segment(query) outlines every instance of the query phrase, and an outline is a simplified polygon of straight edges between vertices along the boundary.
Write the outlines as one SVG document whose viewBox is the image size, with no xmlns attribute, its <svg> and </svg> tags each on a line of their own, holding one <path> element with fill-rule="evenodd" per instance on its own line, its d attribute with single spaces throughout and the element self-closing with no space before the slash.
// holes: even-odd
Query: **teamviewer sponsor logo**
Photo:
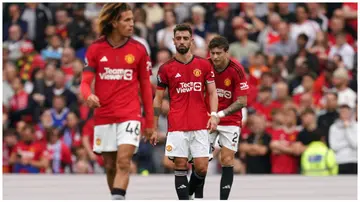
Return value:
<svg viewBox="0 0 360 202">
<path fill-rule="evenodd" d="M 133 74 L 133 70 L 131 69 L 113 69 L 106 67 L 105 68 L 104 67 L 105 71 L 104 73 L 99 73 L 100 79 L 105 80 L 132 80 Z"/>
<path fill-rule="evenodd" d="M 180 87 L 176 89 L 177 91 L 177 93 L 185 93 L 193 91 L 200 91 L 202 90 L 202 86 L 201 82 L 191 82 L 187 83 L 181 82 L 180 85 Z"/>
<path fill-rule="evenodd" d="M 217 91 L 218 97 L 223 98 L 223 97 L 227 99 L 231 99 L 232 97 L 232 95 L 231 91 L 229 91 L 217 88 Z"/>
</svg>

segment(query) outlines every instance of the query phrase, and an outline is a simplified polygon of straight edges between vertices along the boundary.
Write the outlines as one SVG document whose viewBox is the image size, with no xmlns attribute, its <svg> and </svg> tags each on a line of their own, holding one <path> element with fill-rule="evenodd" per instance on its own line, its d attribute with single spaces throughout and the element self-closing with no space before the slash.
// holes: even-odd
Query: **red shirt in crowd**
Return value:
<svg viewBox="0 0 360 202">
<path fill-rule="evenodd" d="M 272 173 L 277 174 L 293 174 L 297 173 L 298 167 L 298 159 L 294 156 L 287 154 L 276 154 L 272 153 L 271 155 Z M 285 131 L 282 129 L 278 129 L 280 130 L 274 130 L 270 131 L 272 136 L 272 141 L 281 141 L 287 145 L 291 146 L 290 145 L 295 142 L 299 131 L 295 129 L 290 131 Z"/>
<path fill-rule="evenodd" d="M 277 102 L 273 102 L 270 104 L 266 106 L 261 103 L 257 102 L 255 102 L 252 106 L 256 111 L 257 114 L 261 114 L 265 116 L 268 122 L 272 120 L 271 115 L 273 110 L 276 109 L 281 108 L 281 104 Z"/>
<path fill-rule="evenodd" d="M 65 169 L 65 165 L 71 165 L 72 163 L 72 157 L 70 149 L 61 141 L 57 141 L 57 143 L 53 144 L 47 144 L 46 149 L 44 152 L 44 157 L 48 159 L 50 162 L 50 167 L 53 173 L 64 173 Z"/>
<path fill-rule="evenodd" d="M 28 159 L 30 161 L 37 161 L 42 160 L 40 159 L 44 157 L 44 149 L 45 151 L 44 145 L 38 142 L 33 142 L 29 144 L 26 143 L 22 141 L 19 141 L 15 146 L 12 152 L 13 153 L 22 158 Z M 37 173 L 46 171 L 44 169 L 40 169 L 30 165 L 24 165 L 20 163 L 15 163 L 13 167 L 13 172 L 16 173 Z"/>
</svg>

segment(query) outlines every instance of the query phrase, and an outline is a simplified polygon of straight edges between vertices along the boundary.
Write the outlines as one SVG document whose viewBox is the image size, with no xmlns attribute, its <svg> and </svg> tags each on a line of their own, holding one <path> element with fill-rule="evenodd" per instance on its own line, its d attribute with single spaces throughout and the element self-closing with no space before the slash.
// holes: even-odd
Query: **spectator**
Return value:
<svg viewBox="0 0 360 202">
<path fill-rule="evenodd" d="M 333 73 L 337 67 L 337 66 L 333 61 L 329 61 L 329 59 L 325 64 L 324 70 L 316 79 L 314 85 L 314 91 L 315 93 L 319 93 L 322 95 L 327 91 L 331 89 L 332 87 L 332 77 Z"/>
<path fill-rule="evenodd" d="M 70 48 L 65 48 L 62 54 L 61 61 L 61 68 L 65 75 L 65 82 L 71 81 L 74 75 L 73 68 L 73 66 L 74 62 L 76 58 L 75 57 L 75 53 L 74 49 Z"/>
<path fill-rule="evenodd" d="M 17 141 L 16 131 L 12 129 L 9 129 L 4 132 L 3 142 L 3 146 L 2 150 L 3 154 L 3 159 L 2 163 L 3 163 L 2 167 L 3 169 L 3 173 L 11 173 L 12 171 L 12 167 L 10 164 L 10 156 L 14 149 L 16 144 L 17 144 L 18 140 Z"/>
<path fill-rule="evenodd" d="M 247 58 L 260 50 L 260 47 L 255 42 L 248 40 L 248 33 L 247 29 L 244 24 L 243 24 L 238 27 L 235 27 L 234 30 L 235 36 L 238 41 L 231 43 L 229 49 L 229 54 L 243 64 L 247 64 L 248 63 Z"/>
<path fill-rule="evenodd" d="M 84 41 L 84 46 L 80 48 L 76 51 L 76 57 L 80 59 L 84 62 L 85 62 L 85 56 L 87 49 L 96 39 L 96 37 L 94 33 L 89 33 L 91 34 L 86 35 Z"/>
<path fill-rule="evenodd" d="M 271 114 L 273 109 L 281 107 L 272 101 L 271 94 L 272 89 L 268 87 L 261 87 L 258 93 L 258 95 L 257 102 L 253 103 L 251 107 L 254 109 L 255 109 L 256 113 L 265 116 L 267 121 L 271 121 Z"/>
<path fill-rule="evenodd" d="M 296 19 L 297 19 L 296 23 L 292 24 L 291 29 L 291 36 L 292 40 L 296 41 L 301 34 L 304 34 L 308 36 L 308 39 L 305 44 L 307 48 L 311 47 L 312 46 L 314 42 L 316 37 L 316 33 L 321 30 L 319 24 L 312 20 L 309 20 L 309 10 L 308 8 L 305 4 L 301 3 L 296 5 Z"/>
<path fill-rule="evenodd" d="M 295 104 L 300 105 L 300 101 L 302 96 L 305 94 L 310 94 L 312 97 L 313 103 L 312 103 L 316 109 L 320 109 L 322 107 L 321 104 L 321 98 L 322 98 L 321 94 L 314 92 L 314 87 L 313 89 L 314 83 L 314 79 L 316 78 L 314 74 L 308 73 L 303 76 L 302 79 L 301 85 L 294 89 L 294 92 L 293 99 L 295 103 Z"/>
<path fill-rule="evenodd" d="M 52 88 L 53 84 L 54 86 L 55 80 L 55 76 L 56 70 L 57 68 L 55 64 L 51 62 L 50 62 L 48 63 L 47 63 L 45 68 L 44 77 L 45 88 L 47 89 Z"/>
<path fill-rule="evenodd" d="M 49 43 L 47 47 L 41 51 L 42 58 L 45 60 L 60 60 L 62 56 L 64 48 L 62 46 L 62 42 L 60 36 L 56 35 L 51 35 L 53 36 L 49 36 Z"/>
<path fill-rule="evenodd" d="M 239 151 L 246 153 L 246 174 L 271 174 L 270 151 L 269 145 L 271 140 L 271 136 L 265 132 L 265 120 L 263 116 L 253 115 L 250 122 L 250 127 L 251 133 L 246 140 L 241 140 L 239 147 Z"/>
<path fill-rule="evenodd" d="M 56 34 L 60 36 L 62 40 L 64 40 L 68 39 L 69 36 L 68 25 L 70 21 L 70 19 L 68 15 L 68 13 L 65 9 L 61 8 L 57 10 L 55 14 L 56 18 Z"/>
<path fill-rule="evenodd" d="M 293 55 L 291 55 L 288 61 L 287 68 L 290 74 L 293 73 L 296 68 L 296 67 L 300 67 L 305 61 L 308 65 L 309 70 L 316 73 L 318 76 L 319 72 L 319 63 L 317 57 L 313 54 L 312 54 L 306 49 L 306 45 L 309 41 L 309 37 L 305 34 L 300 34 L 298 37 L 297 41 L 298 51 Z"/>
<path fill-rule="evenodd" d="M 329 133 L 329 140 L 330 146 L 335 152 L 336 156 L 336 160 L 339 165 L 339 174 L 357 174 L 357 123 L 354 119 L 354 111 L 348 105 L 344 104 L 345 105 L 340 105 L 339 110 L 339 119 L 335 121 L 335 123 L 331 125 Z"/>
<path fill-rule="evenodd" d="M 215 4 L 216 10 L 212 16 L 212 17 L 209 24 L 209 31 L 214 33 L 218 33 L 218 34 L 223 36 L 228 39 L 230 43 L 234 41 L 233 37 L 233 33 L 229 30 L 233 30 L 231 26 L 231 20 L 233 17 L 230 12 L 230 4 L 228 3 L 220 3 L 220 2 Z"/>
<path fill-rule="evenodd" d="M 289 3 L 278 3 L 278 12 L 279 14 L 282 19 L 283 20 L 288 23 L 294 23 L 296 22 L 296 18 L 295 14 L 289 11 Z"/>
<path fill-rule="evenodd" d="M 290 34 L 289 25 L 285 22 L 279 22 L 278 27 L 279 39 L 280 40 L 270 45 L 268 50 L 267 53 L 273 58 L 278 55 L 282 56 L 287 59 L 289 56 L 295 54 L 297 49 L 297 46 L 295 42 L 289 38 Z"/>
<path fill-rule="evenodd" d="M 322 30 L 323 31 L 327 31 L 328 27 L 328 20 L 326 16 L 322 13 L 321 12 L 321 5 L 318 3 L 306 3 L 307 8 L 308 6 L 309 12 L 309 19 L 314 21 L 318 23 L 318 24 Z"/>
<path fill-rule="evenodd" d="M 345 32 L 345 20 L 342 18 L 334 17 L 332 18 L 331 19 L 330 26 L 330 30 L 328 33 L 328 41 L 330 44 L 331 45 L 335 45 L 336 43 L 336 38 L 337 34 L 342 33 L 340 32 Z M 354 43 L 354 39 L 351 34 L 347 33 L 346 34 L 346 42 L 351 45 L 355 44 Z"/>
<path fill-rule="evenodd" d="M 155 24 L 160 23 L 164 18 L 164 12 L 163 8 L 159 5 L 159 3 L 152 2 L 150 3 L 145 3 L 142 7 L 146 12 L 146 17 L 147 15 L 146 22 L 146 26 L 151 29 L 152 28 L 154 28 Z"/>
<path fill-rule="evenodd" d="M 316 55 L 318 59 L 320 67 L 320 71 L 323 71 L 324 67 L 326 64 L 328 58 L 328 54 L 330 49 L 328 43 L 329 45 L 329 42 L 327 36 L 324 32 L 317 32 L 316 37 L 314 44 L 309 50 L 310 53 Z"/>
<path fill-rule="evenodd" d="M 336 44 L 332 46 L 331 46 L 329 54 L 329 59 L 335 59 L 333 58 L 337 55 L 341 56 L 343 63 L 344 61 L 345 67 L 349 70 L 353 70 L 355 52 L 353 48 L 346 42 L 346 33 L 342 32 L 341 32 L 336 35 Z"/>
<path fill-rule="evenodd" d="M 269 67 L 267 67 L 266 62 L 266 56 L 261 52 L 257 52 L 256 54 L 255 52 L 253 64 L 249 67 L 249 71 L 250 75 L 254 77 L 256 80 L 256 85 L 258 85 L 262 74 L 265 72 L 269 72 Z"/>
<path fill-rule="evenodd" d="M 17 61 L 17 65 L 20 71 L 20 78 L 25 81 L 27 81 L 31 80 L 31 76 L 34 69 L 37 68 L 44 68 L 45 64 L 45 63 L 40 54 L 38 54 L 34 48 L 33 44 L 30 42 L 25 42 L 21 44 L 20 50 L 22 54 L 22 57 Z"/>
<path fill-rule="evenodd" d="M 257 40 L 260 45 L 261 49 L 264 53 L 268 54 L 269 52 L 269 48 L 271 45 L 276 43 L 280 41 L 279 29 L 279 25 L 281 21 L 281 17 L 276 13 L 271 13 L 273 14 L 269 14 L 268 19 L 269 23 L 260 33 Z"/>
<path fill-rule="evenodd" d="M 40 122 L 38 123 L 34 126 L 35 132 L 35 138 L 36 140 L 44 143 L 45 144 L 47 140 L 46 132 L 49 128 L 50 130 L 54 124 L 54 122 L 52 118 L 52 115 L 50 110 L 47 110 L 43 112 L 40 118 Z"/>
<path fill-rule="evenodd" d="M 69 38 L 71 42 L 70 43 L 71 47 L 75 50 L 77 50 L 83 47 L 84 47 L 85 39 L 89 32 L 90 34 L 91 25 L 90 21 L 88 21 L 85 17 L 84 13 L 85 9 L 85 5 L 83 4 L 75 4 L 73 5 L 74 11 L 74 16 L 72 21 L 67 25 L 68 35 Z"/>
<path fill-rule="evenodd" d="M 22 55 L 21 50 L 21 46 L 24 41 L 22 37 L 22 31 L 20 26 L 16 24 L 12 25 L 11 25 L 9 29 L 9 36 L 8 40 L 4 42 L 3 46 L 6 47 L 9 51 L 9 60 L 14 61 L 18 60 Z"/>
<path fill-rule="evenodd" d="M 240 12 L 239 16 L 243 17 L 246 22 L 251 26 L 249 26 L 250 28 L 248 33 L 249 35 L 248 36 L 250 40 L 255 41 L 257 40 L 260 32 L 264 30 L 265 26 L 265 25 L 262 20 L 255 15 L 255 9 L 256 5 L 255 3 L 251 3 L 247 2 L 249 3 L 240 3 L 240 7 L 242 8 L 242 12 Z"/>
<path fill-rule="evenodd" d="M 13 25 L 19 25 L 21 32 L 22 30 L 21 37 L 26 36 L 27 30 L 27 22 L 24 21 L 20 19 L 21 15 L 21 11 L 20 10 L 19 5 L 15 4 L 11 4 L 9 7 L 10 21 L 5 22 L 3 28 L 3 40 L 5 41 L 8 39 L 9 35 L 8 36 L 9 30 L 9 28 Z"/>
<path fill-rule="evenodd" d="M 26 125 L 22 130 L 20 134 L 21 139 L 15 146 L 11 154 L 9 162 L 11 166 L 12 164 L 13 173 L 44 173 L 46 169 L 49 165 L 49 161 L 44 154 L 44 147 L 42 144 L 38 143 L 34 140 L 33 129 L 31 125 Z"/>
<path fill-rule="evenodd" d="M 53 98 L 53 105 L 52 103 L 53 108 L 51 109 L 50 109 L 53 125 L 51 125 L 55 128 L 59 129 L 65 126 L 66 122 L 67 115 L 69 114 L 69 110 L 66 106 L 65 98 L 64 97 L 59 95 L 55 95 Z"/>
<path fill-rule="evenodd" d="M 275 84 L 275 100 L 272 102 L 279 108 L 281 108 L 288 99 L 289 97 L 289 91 L 287 83 L 283 81 L 280 81 Z"/>
<path fill-rule="evenodd" d="M 10 100 L 13 96 L 14 95 L 14 91 L 11 86 L 12 81 L 17 77 L 17 71 L 16 67 L 13 63 L 9 62 L 7 62 L 3 67 L 3 105 L 5 108 L 9 108 L 10 106 Z"/>
<path fill-rule="evenodd" d="M 72 73 L 73 71 L 73 76 L 71 80 L 69 82 L 68 80 L 67 86 L 75 95 L 80 93 L 79 88 L 81 81 L 81 75 L 83 71 L 84 65 L 84 63 L 79 59 L 75 59 L 73 63 L 72 64 L 72 69 L 73 67 Z"/>
<path fill-rule="evenodd" d="M 151 55 L 151 52 L 149 44 L 145 38 L 139 36 L 142 34 L 140 34 L 140 30 L 136 27 L 134 29 L 134 36 L 133 34 L 132 38 L 138 41 L 143 45 L 144 45 L 146 49 L 149 56 Z"/>
<path fill-rule="evenodd" d="M 334 151 L 330 149 L 321 141 L 320 142 L 321 137 L 319 134 L 315 134 L 314 140 L 306 149 L 303 153 L 301 157 L 301 173 L 306 176 L 323 176 L 338 175 L 338 166 L 335 155 Z"/>
<path fill-rule="evenodd" d="M 157 43 L 160 48 L 167 48 L 169 49 L 174 53 L 177 51 L 173 42 L 173 30 L 176 24 L 176 15 L 174 11 L 165 11 L 164 16 L 165 25 L 166 27 L 160 30 L 156 33 L 156 39 Z"/>
<path fill-rule="evenodd" d="M 357 21 L 358 14 L 357 3 L 349 2 L 344 2 L 341 9 L 343 13 L 343 17 L 347 20 L 347 24 L 351 27 L 353 35 L 357 36 L 357 29 L 358 19 Z"/>
<path fill-rule="evenodd" d="M 39 52 L 46 46 L 45 35 L 45 29 L 50 23 L 51 25 L 53 20 L 49 9 L 47 7 L 40 3 L 26 3 L 25 5 L 26 7 L 23 12 L 21 18 L 23 21 L 27 22 L 28 26 L 28 32 L 27 37 L 31 40 L 32 40 L 35 46 L 35 50 Z"/>
<path fill-rule="evenodd" d="M 338 105 L 338 101 L 337 103 L 338 98 L 337 94 L 334 92 L 329 92 L 325 94 L 325 111 L 319 116 L 317 121 L 318 125 L 318 127 L 322 129 L 322 135 L 323 137 L 324 135 L 326 144 L 329 146 L 329 138 L 328 133 L 329 135 L 329 130 L 330 126 L 334 123 L 337 118 L 338 120 L 339 115 L 337 111 Z"/>
<path fill-rule="evenodd" d="M 68 146 L 62 142 L 59 138 L 59 132 L 55 129 L 51 128 L 47 128 L 49 129 L 46 129 L 46 138 L 47 140 L 46 149 L 44 152 L 44 156 L 49 160 L 50 164 L 47 172 L 58 174 L 65 173 L 66 170 L 70 167 L 72 163 L 72 159 L 70 150 Z"/>
<path fill-rule="evenodd" d="M 191 8 L 192 17 L 192 21 L 194 26 L 194 33 L 198 35 L 203 38 L 207 37 L 206 36 L 206 34 L 209 30 L 208 24 L 205 21 L 206 10 L 201 6 L 200 5 L 196 5 Z"/>
<path fill-rule="evenodd" d="M 161 65 L 168 61 L 172 58 L 172 52 L 168 49 L 163 48 L 165 49 L 161 49 L 157 52 L 156 59 L 156 63 L 153 65 L 152 70 L 151 81 L 153 85 L 157 85 L 157 74 Z"/>
<path fill-rule="evenodd" d="M 79 123 L 79 119 L 75 113 L 71 112 L 69 112 L 66 116 L 66 120 L 63 128 L 61 129 L 60 134 L 62 135 L 61 138 L 62 142 L 69 148 L 74 151 L 81 146 L 81 127 Z"/>
<path fill-rule="evenodd" d="M 345 104 L 354 109 L 356 104 L 357 96 L 355 92 L 351 89 L 348 87 L 349 79 L 348 71 L 344 68 L 339 68 L 333 72 L 333 80 L 332 82 L 334 86 L 338 96 L 338 105 L 341 105 Z"/>
<path fill-rule="evenodd" d="M 142 8 L 140 7 L 138 7 L 134 9 L 134 27 L 139 30 L 139 33 L 137 35 L 142 38 L 147 39 L 149 34 L 149 31 L 147 25 L 146 27 L 146 22 L 147 18 L 146 11 Z"/>
<path fill-rule="evenodd" d="M 292 155 L 295 153 L 293 152 L 292 145 L 296 140 L 299 131 L 296 127 L 296 109 L 289 109 L 285 111 L 286 120 L 285 118 L 285 126 L 283 130 L 274 131 L 272 135 L 272 139 L 270 143 L 270 147 L 272 151 L 271 159 L 272 167 L 272 173 L 277 174 L 294 174 L 298 172 L 298 159 Z"/>
<path fill-rule="evenodd" d="M 45 93 L 46 101 L 46 107 L 51 107 L 52 105 L 53 97 L 56 96 L 62 96 L 66 98 L 66 106 L 70 108 L 71 109 L 76 109 L 77 107 L 77 98 L 65 85 L 65 74 L 64 72 L 60 70 L 56 70 L 54 78 L 54 85 L 49 88 L 47 88 Z"/>
<path fill-rule="evenodd" d="M 314 110 L 310 108 L 307 108 L 302 112 L 301 117 L 302 126 L 303 128 L 299 133 L 296 139 L 296 142 L 292 144 L 292 148 L 294 152 L 295 155 L 300 156 L 306 149 L 309 144 L 314 141 L 318 141 L 318 136 L 322 134 L 321 130 L 318 126 L 316 120 L 316 115 Z"/>
</svg>

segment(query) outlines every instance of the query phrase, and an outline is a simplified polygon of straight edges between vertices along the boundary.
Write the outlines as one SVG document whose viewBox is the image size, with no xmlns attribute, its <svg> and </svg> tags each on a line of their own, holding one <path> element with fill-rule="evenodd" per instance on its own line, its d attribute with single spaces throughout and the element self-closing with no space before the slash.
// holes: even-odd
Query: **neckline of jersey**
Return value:
<svg viewBox="0 0 360 202">
<path fill-rule="evenodd" d="M 219 71 L 217 71 L 214 67 L 215 72 L 219 74 L 223 73 L 230 65 L 231 64 L 231 60 L 229 58 L 229 61 L 227 65 L 223 70 Z"/>
<path fill-rule="evenodd" d="M 130 40 L 131 37 L 127 37 L 129 38 L 125 41 L 126 42 L 121 45 L 117 46 L 113 46 L 110 42 L 106 36 L 105 38 L 106 42 L 108 43 L 111 48 L 116 49 L 121 48 L 127 44 Z"/>
<path fill-rule="evenodd" d="M 173 57 L 175 61 L 178 61 L 176 62 L 180 63 L 184 65 L 188 65 L 189 64 L 194 60 L 195 56 L 196 55 L 192 55 L 192 59 L 187 63 L 184 63 L 176 59 L 176 57 Z"/>
</svg>

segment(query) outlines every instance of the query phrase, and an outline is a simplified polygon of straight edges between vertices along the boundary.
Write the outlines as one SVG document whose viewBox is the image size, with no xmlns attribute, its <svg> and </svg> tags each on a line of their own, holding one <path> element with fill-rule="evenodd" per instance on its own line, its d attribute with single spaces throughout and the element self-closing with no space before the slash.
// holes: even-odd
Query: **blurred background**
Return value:
<svg viewBox="0 0 360 202">
<path fill-rule="evenodd" d="M 171 58 L 176 51 L 172 41 L 174 26 L 178 23 L 190 23 L 194 32 L 193 54 L 203 57 L 208 57 L 207 43 L 217 34 L 225 36 L 230 42 L 229 55 L 244 66 L 250 86 L 247 109 L 243 110 L 243 122 L 239 147 L 234 168 L 236 174 L 300 174 L 300 156 L 311 142 L 320 140 L 335 151 L 338 165 L 345 164 L 354 169 L 342 170 L 341 174 L 357 174 L 357 3 L 150 3 L 132 3 L 136 23 L 134 38 L 145 45 L 151 58 L 153 66 L 151 80 L 155 92 L 158 67 Z M 93 111 L 87 107 L 79 92 L 84 56 L 89 45 L 99 37 L 96 19 L 104 3 L 28 3 L 22 4 L 4 3 L 3 26 L 3 173 L 104 173 L 102 158 L 92 153 L 93 135 Z M 137 155 L 133 157 L 132 172 L 147 175 L 151 173 L 171 173 L 174 165 L 164 155 L 167 127 L 167 114 L 169 110 L 169 101 L 167 97 L 163 102 L 159 125 L 159 144 L 154 147 L 142 141 Z M 209 174 L 221 173 L 217 146 L 214 152 L 215 158 L 209 165 Z M 291 154 L 278 152 L 277 144 L 281 144 L 284 149 L 292 149 Z M 348 133 L 355 134 L 355 138 L 348 138 Z"/>
</svg>

